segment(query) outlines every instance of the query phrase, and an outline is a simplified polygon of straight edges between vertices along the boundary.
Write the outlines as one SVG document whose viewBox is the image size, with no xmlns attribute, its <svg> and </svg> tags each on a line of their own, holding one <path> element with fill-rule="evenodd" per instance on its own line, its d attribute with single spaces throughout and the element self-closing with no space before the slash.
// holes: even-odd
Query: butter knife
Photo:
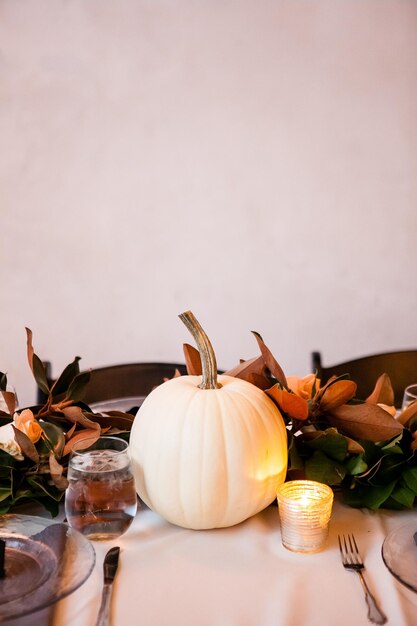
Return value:
<svg viewBox="0 0 417 626">
<path fill-rule="evenodd" d="M 117 571 L 119 559 L 120 547 L 112 547 L 107 553 L 104 559 L 103 565 L 104 583 L 102 594 L 101 604 L 96 622 L 96 626 L 109 626 L 110 622 L 110 605 L 112 590 L 112 585 Z"/>
</svg>

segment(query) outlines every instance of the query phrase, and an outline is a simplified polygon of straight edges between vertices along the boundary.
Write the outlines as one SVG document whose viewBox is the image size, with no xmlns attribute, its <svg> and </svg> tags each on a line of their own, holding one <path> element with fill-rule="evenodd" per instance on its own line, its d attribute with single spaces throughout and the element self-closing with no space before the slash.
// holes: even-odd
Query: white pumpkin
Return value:
<svg viewBox="0 0 417 626">
<path fill-rule="evenodd" d="M 277 407 L 264 392 L 248 382 L 229 376 L 217 376 L 214 354 L 207 356 L 207 342 L 203 346 L 195 334 L 202 358 L 203 376 L 183 376 L 167 381 L 158 387 L 145 399 L 134 421 L 130 437 L 130 450 L 138 495 L 149 507 L 174 524 L 193 529 L 205 529 L 230 526 L 239 523 L 263 509 L 275 499 L 277 487 L 285 480 L 287 465 L 287 439 L 285 426 Z M 179 317 L 189 316 L 193 315 L 189 312 Z"/>
</svg>

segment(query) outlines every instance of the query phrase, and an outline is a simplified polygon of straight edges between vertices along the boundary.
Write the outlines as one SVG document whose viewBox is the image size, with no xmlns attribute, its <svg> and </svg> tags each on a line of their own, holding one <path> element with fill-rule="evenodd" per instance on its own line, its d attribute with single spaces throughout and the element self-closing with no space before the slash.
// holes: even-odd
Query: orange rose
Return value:
<svg viewBox="0 0 417 626">
<path fill-rule="evenodd" d="M 14 413 L 14 423 L 15 427 L 27 435 L 32 442 L 35 443 L 40 439 L 42 433 L 42 429 L 30 409 L 24 409 L 20 414 Z"/>
<path fill-rule="evenodd" d="M 306 400 L 311 399 L 313 386 L 316 380 L 316 393 L 320 386 L 320 380 L 316 378 L 315 374 L 310 374 L 302 378 L 291 376 L 287 377 L 287 383 L 289 388 L 298 396 Z"/>
</svg>

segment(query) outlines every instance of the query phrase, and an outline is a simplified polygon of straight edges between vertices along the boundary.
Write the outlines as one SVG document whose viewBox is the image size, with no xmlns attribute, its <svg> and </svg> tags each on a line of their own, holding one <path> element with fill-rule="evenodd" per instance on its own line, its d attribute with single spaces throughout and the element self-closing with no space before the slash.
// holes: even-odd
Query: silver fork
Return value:
<svg viewBox="0 0 417 626">
<path fill-rule="evenodd" d="M 387 618 L 379 608 L 374 597 L 368 587 L 363 574 L 362 571 L 365 567 L 361 557 L 353 534 L 345 536 L 338 536 L 339 545 L 343 566 L 358 573 L 364 591 L 368 609 L 368 618 L 370 622 L 377 624 L 384 624 L 387 622 Z"/>
</svg>

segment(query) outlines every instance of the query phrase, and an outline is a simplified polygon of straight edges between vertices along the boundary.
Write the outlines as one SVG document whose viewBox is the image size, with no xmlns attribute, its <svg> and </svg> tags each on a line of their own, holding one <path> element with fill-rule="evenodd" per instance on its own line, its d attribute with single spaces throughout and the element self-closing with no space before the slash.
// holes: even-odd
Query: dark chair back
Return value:
<svg viewBox="0 0 417 626">
<path fill-rule="evenodd" d="M 401 407 L 405 387 L 410 384 L 417 383 L 417 350 L 400 351 L 384 353 L 367 356 L 333 365 L 323 366 L 320 352 L 312 352 L 312 371 L 316 371 L 323 384 L 333 375 L 337 376 L 348 373 L 351 379 L 357 383 L 357 389 L 356 396 L 361 399 L 366 399 L 371 393 L 379 376 L 386 372 L 390 378 L 393 387 L 396 407 Z"/>
<path fill-rule="evenodd" d="M 103 367 L 91 370 L 91 377 L 86 389 L 86 393 L 82 401 L 89 405 L 98 402 L 120 398 L 146 396 L 158 385 L 164 382 L 165 378 L 172 378 L 177 368 L 183 376 L 187 373 L 185 364 L 175 363 L 129 363 Z M 45 402 L 45 395 L 38 389 L 38 403 Z M 50 363 L 48 370 L 50 374 Z"/>
</svg>

